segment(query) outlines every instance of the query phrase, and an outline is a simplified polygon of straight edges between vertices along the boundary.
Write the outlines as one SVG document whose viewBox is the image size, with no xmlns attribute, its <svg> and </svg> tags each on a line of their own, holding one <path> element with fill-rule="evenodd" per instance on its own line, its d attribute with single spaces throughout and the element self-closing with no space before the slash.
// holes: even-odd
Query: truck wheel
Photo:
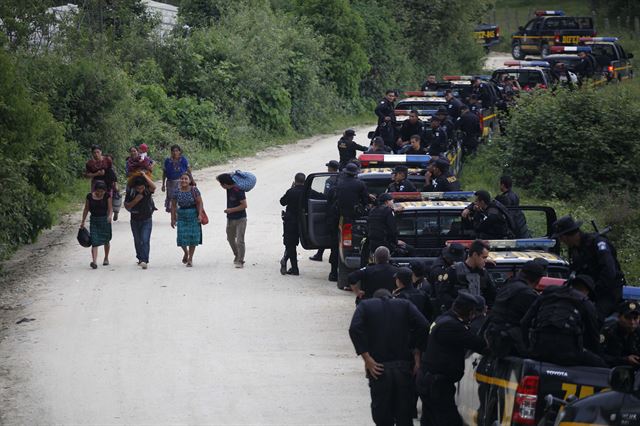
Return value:
<svg viewBox="0 0 640 426">
<path fill-rule="evenodd" d="M 338 260 L 338 278 L 337 285 L 340 289 L 341 288 L 349 287 L 348 278 L 349 272 L 350 274 L 353 270 L 347 267 L 342 261 L 343 260 Z"/>
<path fill-rule="evenodd" d="M 543 59 L 550 54 L 550 49 L 548 44 L 543 44 L 541 47 L 541 56 Z"/>
<path fill-rule="evenodd" d="M 512 46 L 512 57 L 517 60 L 523 60 L 525 56 L 523 54 L 520 43 L 514 43 Z"/>
</svg>

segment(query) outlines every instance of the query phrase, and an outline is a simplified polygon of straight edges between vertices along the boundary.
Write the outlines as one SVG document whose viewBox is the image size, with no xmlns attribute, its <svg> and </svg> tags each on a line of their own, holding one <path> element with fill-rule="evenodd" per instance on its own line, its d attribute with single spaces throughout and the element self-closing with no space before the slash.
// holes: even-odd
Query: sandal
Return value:
<svg viewBox="0 0 640 426">
<path fill-rule="evenodd" d="M 108 266 L 109 264 L 109 260 L 105 259 L 103 262 L 103 266 Z"/>
<path fill-rule="evenodd" d="M 91 261 L 90 266 L 92 269 L 97 269 L 97 264 L 93 262 L 92 263 Z"/>
</svg>

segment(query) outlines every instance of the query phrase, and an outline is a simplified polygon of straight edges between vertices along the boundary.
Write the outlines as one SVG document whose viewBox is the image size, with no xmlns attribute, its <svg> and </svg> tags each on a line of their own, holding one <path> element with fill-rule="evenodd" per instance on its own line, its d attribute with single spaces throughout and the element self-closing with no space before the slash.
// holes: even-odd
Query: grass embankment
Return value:
<svg viewBox="0 0 640 426">
<path fill-rule="evenodd" d="M 618 249 L 618 256 L 629 285 L 640 285 L 640 218 L 640 209 L 638 205 L 638 194 L 632 190 L 604 191 L 597 190 L 585 191 L 569 199 L 560 199 L 555 197 L 543 198 L 534 195 L 514 181 L 514 191 L 519 194 L 523 205 L 541 205 L 553 207 L 559 216 L 570 214 L 577 220 L 582 220 L 584 224 L 582 229 L 588 232 L 592 232 L 591 220 L 595 220 L 600 229 L 612 224 L 612 231 L 607 235 Z M 479 153 L 465 163 L 461 179 L 465 190 L 488 189 L 494 196 L 499 190 L 499 177 L 503 174 L 510 174 L 509 167 L 502 164 L 499 144 L 509 140 L 504 138 L 483 146 Z M 618 91 L 623 87 L 640 97 L 640 82 L 637 78 L 621 84 L 624 86 L 610 85 L 602 89 L 603 97 Z M 592 167 L 596 168 L 607 167 L 606 158 L 599 163 L 594 163 Z M 545 173 L 544 164 L 540 164 L 539 173 Z M 572 159 L 566 158 L 567 167 L 571 167 Z M 550 183 L 554 176 L 549 176 Z M 636 169 L 640 171 L 640 163 Z M 552 151 L 548 155 L 555 155 Z"/>
<path fill-rule="evenodd" d="M 253 137 L 240 137 L 227 149 L 223 151 L 215 149 L 211 150 L 206 150 L 194 143 L 182 147 L 194 170 L 200 169 L 223 163 L 231 159 L 249 156 L 269 147 L 296 143 L 300 139 L 317 134 L 339 132 L 347 128 L 363 125 L 374 124 L 374 119 L 371 113 L 365 112 L 348 116 L 340 115 L 306 133 L 292 133 L 278 137 L 273 136 Z M 68 186 L 64 192 L 50 203 L 49 208 L 54 218 L 54 224 L 59 223 L 62 216 L 79 209 L 88 190 L 88 179 L 77 178 Z M 162 161 L 169 153 L 159 152 L 150 154 L 158 162 Z M 158 179 L 162 176 L 159 169 L 155 174 Z M 120 173 L 120 183 L 122 188 L 124 179 Z"/>
</svg>

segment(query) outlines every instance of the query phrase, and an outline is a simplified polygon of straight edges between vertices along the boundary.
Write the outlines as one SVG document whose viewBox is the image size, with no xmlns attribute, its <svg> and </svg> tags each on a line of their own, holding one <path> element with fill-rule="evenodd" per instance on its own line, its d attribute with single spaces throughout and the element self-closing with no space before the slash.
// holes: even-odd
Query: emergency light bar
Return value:
<svg viewBox="0 0 640 426">
<path fill-rule="evenodd" d="M 623 293 L 622 298 L 625 300 L 640 300 L 640 287 L 628 286 L 624 286 L 623 289 Z"/>
<path fill-rule="evenodd" d="M 535 13 L 536 16 L 564 16 L 564 11 L 560 10 L 536 10 Z"/>
<path fill-rule="evenodd" d="M 547 249 L 552 248 L 556 245 L 556 241 L 554 239 L 538 238 L 532 238 L 530 239 L 493 240 L 485 240 L 489 245 L 491 249 Z M 458 243 L 468 248 L 472 245 L 473 240 L 449 240 L 444 243 L 448 246 L 453 243 Z"/>
<path fill-rule="evenodd" d="M 451 191 L 449 192 L 395 192 L 391 194 L 394 200 L 413 201 L 432 201 L 439 200 L 456 201 L 467 200 L 474 195 L 474 191 Z"/>
<path fill-rule="evenodd" d="M 555 53 L 572 52 L 584 52 L 591 53 L 592 49 L 588 46 L 551 46 L 550 48 L 551 52 Z"/>
<path fill-rule="evenodd" d="M 620 39 L 617 37 L 580 37 L 579 40 L 581 42 L 616 42 Z"/>
<path fill-rule="evenodd" d="M 431 97 L 440 97 L 444 96 L 445 92 L 446 91 L 407 91 L 403 93 L 407 96 Z"/>
<path fill-rule="evenodd" d="M 513 60 L 509 60 L 504 62 L 505 67 L 506 66 L 517 66 L 524 67 L 528 66 L 537 67 L 550 67 L 550 66 L 549 62 L 545 61 L 523 61 Z"/>
<path fill-rule="evenodd" d="M 416 110 L 419 116 L 429 116 L 435 114 L 436 109 L 435 108 L 431 110 Z M 408 115 L 412 111 L 410 110 L 394 110 L 395 115 L 398 116 L 403 116 Z M 441 104 L 445 106 L 445 103 Z"/>
<path fill-rule="evenodd" d="M 491 76 L 483 75 L 473 75 L 475 76 L 469 75 L 452 75 L 448 76 L 443 76 L 444 81 L 452 81 L 469 80 L 473 80 L 476 78 L 478 78 L 482 80 L 490 80 Z"/>
<path fill-rule="evenodd" d="M 431 160 L 431 156 L 427 155 L 411 155 L 389 154 L 361 154 L 358 159 L 363 167 L 373 164 L 379 165 L 382 164 L 391 164 L 389 163 L 408 165 L 408 164 L 421 165 L 426 165 Z"/>
</svg>

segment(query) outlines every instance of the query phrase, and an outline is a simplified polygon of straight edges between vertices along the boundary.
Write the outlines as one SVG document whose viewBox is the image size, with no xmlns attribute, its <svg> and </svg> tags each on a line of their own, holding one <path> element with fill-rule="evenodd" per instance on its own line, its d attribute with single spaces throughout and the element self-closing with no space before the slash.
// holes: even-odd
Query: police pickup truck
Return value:
<svg viewBox="0 0 640 426">
<path fill-rule="evenodd" d="M 548 416 L 549 400 L 565 400 L 578 399 L 565 407 L 555 421 L 555 425 L 567 426 L 598 425 L 640 425 L 640 403 L 638 387 L 640 375 L 636 374 L 636 386 L 631 388 L 627 380 L 626 392 L 618 390 L 611 370 L 607 368 L 585 367 L 581 366 L 569 367 L 523 358 L 513 357 L 498 358 L 472 354 L 466 360 L 465 375 L 458 385 L 456 400 L 460 412 L 466 423 L 489 426 L 500 425 L 522 426 L 527 425 L 553 425 L 555 415 Z M 541 287 L 561 284 L 564 279 L 542 278 Z M 624 297 L 628 298 L 629 287 L 624 288 Z"/>
<path fill-rule="evenodd" d="M 419 193 L 395 193 L 394 198 L 405 197 L 405 201 L 398 201 L 397 206 L 403 208 L 395 216 L 398 229 L 399 239 L 413 247 L 410 253 L 392 253 L 392 261 L 401 264 L 407 264 L 413 260 L 419 260 L 429 263 L 440 255 L 448 240 L 467 240 L 475 238 L 475 233 L 468 223 L 461 218 L 462 210 L 469 205 L 469 199 L 473 196 L 473 192 Z M 301 244 L 306 249 L 331 248 L 331 230 L 326 221 L 327 202 L 316 195 L 324 186 L 331 173 L 315 173 L 308 176 L 306 181 L 302 204 L 300 226 Z M 367 229 L 367 218 L 363 217 L 349 224 L 343 224 L 338 231 L 339 246 L 338 285 L 345 286 L 348 274 L 361 267 L 367 259 L 368 249 L 366 241 Z M 536 206 L 522 206 L 511 210 L 523 211 L 532 237 L 543 237 L 551 235 L 551 225 L 556 219 L 556 214 L 553 208 Z"/>
<path fill-rule="evenodd" d="M 480 44 L 484 47 L 486 51 L 490 50 L 492 46 L 499 44 L 501 40 L 500 33 L 500 29 L 497 25 L 491 24 L 484 24 L 484 23 L 476 26 L 474 30 L 474 38 L 478 44 Z"/>
<path fill-rule="evenodd" d="M 494 71 L 491 80 L 498 85 L 507 76 L 515 77 L 523 91 L 527 92 L 536 88 L 540 88 L 545 89 L 551 86 L 554 81 L 550 68 L 550 63 L 546 61 L 515 61 L 511 60 L 504 63 L 506 68 L 501 68 Z"/>
<path fill-rule="evenodd" d="M 525 59 L 526 55 L 536 55 L 547 56 L 550 52 L 550 47 L 556 45 L 576 45 L 579 41 L 580 37 L 594 37 L 596 34 L 592 17 L 574 17 L 564 16 L 564 11 L 554 10 L 540 10 L 535 12 L 536 17 L 528 22 L 516 32 L 512 34 L 512 54 L 513 58 L 518 60 Z"/>
<path fill-rule="evenodd" d="M 580 43 L 591 48 L 591 53 L 596 59 L 598 70 L 604 74 L 608 81 L 621 81 L 633 77 L 633 70 L 631 60 L 634 55 L 630 52 L 626 52 L 618 42 L 618 37 L 583 37 L 579 39 Z"/>
</svg>

